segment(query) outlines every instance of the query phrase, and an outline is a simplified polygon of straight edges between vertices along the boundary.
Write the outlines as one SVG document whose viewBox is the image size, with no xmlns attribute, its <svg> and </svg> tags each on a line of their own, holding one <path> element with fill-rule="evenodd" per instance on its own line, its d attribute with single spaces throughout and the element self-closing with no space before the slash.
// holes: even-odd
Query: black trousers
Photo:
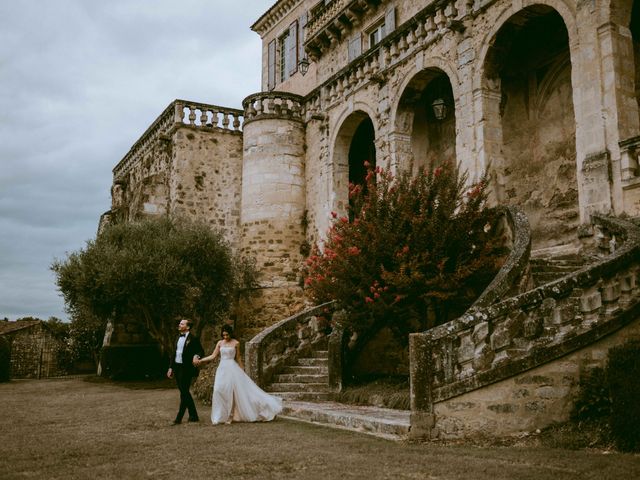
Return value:
<svg viewBox="0 0 640 480">
<path fill-rule="evenodd" d="M 190 375 L 191 372 L 181 364 L 175 364 L 174 374 L 178 388 L 180 392 L 180 404 L 178 413 L 175 422 L 181 422 L 185 412 L 188 410 L 189 416 L 189 420 L 193 421 L 198 420 L 198 413 L 193 399 L 190 392 L 190 387 L 194 377 Z"/>
</svg>

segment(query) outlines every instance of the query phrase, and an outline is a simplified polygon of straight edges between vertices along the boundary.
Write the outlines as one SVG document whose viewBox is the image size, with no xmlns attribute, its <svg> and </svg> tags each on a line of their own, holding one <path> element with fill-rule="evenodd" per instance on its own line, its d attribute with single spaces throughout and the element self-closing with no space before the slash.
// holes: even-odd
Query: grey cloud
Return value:
<svg viewBox="0 0 640 480">
<path fill-rule="evenodd" d="M 248 27 L 273 3 L 267 0 L 244 0 L 240 2 L 189 0 L 113 0 L 107 3 L 82 0 L 32 0 L 28 2 L 0 2 L 0 233 L 0 318 L 66 316 L 49 267 L 52 261 L 84 246 L 87 239 L 94 238 L 100 214 L 110 207 L 111 170 L 148 126 L 174 98 L 181 98 L 239 108 L 242 98 L 260 89 L 260 40 Z"/>
</svg>

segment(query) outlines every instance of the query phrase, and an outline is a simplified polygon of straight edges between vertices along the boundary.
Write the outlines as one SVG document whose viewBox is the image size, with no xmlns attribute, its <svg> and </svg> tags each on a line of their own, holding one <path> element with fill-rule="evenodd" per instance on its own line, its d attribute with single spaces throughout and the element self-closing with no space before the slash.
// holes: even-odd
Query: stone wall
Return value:
<svg viewBox="0 0 640 480">
<path fill-rule="evenodd" d="M 450 439 L 477 436 L 503 436 L 532 431 L 554 423 L 567 422 L 578 390 L 580 376 L 593 367 L 605 367 L 608 352 L 612 347 L 623 344 L 627 340 L 640 338 L 640 319 L 636 319 L 624 329 L 573 353 L 510 378 L 471 392 L 434 404 L 435 429 L 432 433 L 432 438 Z"/>
<path fill-rule="evenodd" d="M 600 234 L 593 236 L 598 248 L 606 253 L 615 235 L 617 246 L 614 253 L 561 279 L 492 305 L 470 310 L 458 319 L 420 334 L 412 334 L 410 339 L 412 423 L 415 436 L 466 435 L 476 427 L 478 433 L 495 427 L 481 419 L 469 424 L 466 415 L 472 410 L 476 413 L 483 408 L 506 416 L 502 433 L 510 429 L 510 434 L 534 424 L 539 428 L 559 419 L 566 419 L 580 368 L 595 360 L 603 361 L 607 347 L 638 335 L 640 312 L 639 264 L 640 232 L 633 224 L 617 220 L 595 217 Z M 433 429 L 441 420 L 441 414 L 445 427 Z M 558 378 L 564 367 L 567 371 L 566 378 Z M 463 424 L 466 430 L 461 432 L 453 426 Z M 537 374 L 528 373 L 537 369 Z"/>
<path fill-rule="evenodd" d="M 169 214 L 174 215 L 182 215 L 208 223 L 214 228 L 223 231 L 226 238 L 234 248 L 238 248 L 240 237 L 240 214 L 242 171 L 242 132 L 221 129 L 212 131 L 191 127 L 180 127 L 173 133 L 172 142 L 171 172 L 169 180 Z"/>
<path fill-rule="evenodd" d="M 32 326 L 15 331 L 4 336 L 10 341 L 11 357 L 11 369 L 10 374 L 11 378 L 44 378 L 63 375 L 67 372 L 58 362 L 59 350 L 63 347 L 60 343 L 41 322 Z"/>
</svg>

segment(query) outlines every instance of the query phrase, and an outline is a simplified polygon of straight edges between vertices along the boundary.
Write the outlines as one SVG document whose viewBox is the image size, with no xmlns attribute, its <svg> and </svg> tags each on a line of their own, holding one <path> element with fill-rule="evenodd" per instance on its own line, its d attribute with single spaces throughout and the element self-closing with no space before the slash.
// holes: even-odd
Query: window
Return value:
<svg viewBox="0 0 640 480">
<path fill-rule="evenodd" d="M 395 27 L 395 9 L 391 6 L 386 12 L 384 18 L 383 18 L 371 28 L 367 30 L 368 48 L 371 48 L 378 44 L 384 37 L 394 31 Z"/>
<path fill-rule="evenodd" d="M 369 41 L 369 48 L 371 48 L 380 42 L 385 35 L 385 24 L 386 23 L 382 22 L 369 31 L 368 35 Z"/>
<path fill-rule="evenodd" d="M 268 90 L 272 90 L 275 86 L 276 82 L 276 41 L 272 40 L 268 45 L 268 69 L 267 84 Z"/>
<path fill-rule="evenodd" d="M 289 28 L 279 39 L 279 78 L 281 82 L 284 81 L 297 71 L 298 55 L 298 21 L 294 21 Z"/>
</svg>

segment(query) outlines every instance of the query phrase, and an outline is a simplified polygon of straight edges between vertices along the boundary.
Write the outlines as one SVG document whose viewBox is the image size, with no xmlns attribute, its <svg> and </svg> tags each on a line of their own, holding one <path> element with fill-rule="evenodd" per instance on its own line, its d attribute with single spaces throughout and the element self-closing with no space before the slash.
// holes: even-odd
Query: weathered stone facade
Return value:
<svg viewBox="0 0 640 480">
<path fill-rule="evenodd" d="M 295 313 L 305 305 L 299 268 L 311 245 L 321 243 L 331 223 L 331 211 L 344 214 L 348 206 L 348 183 L 361 181 L 363 160 L 392 170 L 411 169 L 456 161 L 475 180 L 488 170 L 494 204 L 521 206 L 530 220 L 533 250 L 579 246 L 578 231 L 590 223 L 592 213 L 640 215 L 640 57 L 640 0 L 278 0 L 251 27 L 262 39 L 262 92 L 248 96 L 241 111 L 177 100 L 170 105 L 114 170 L 113 205 L 102 221 L 124 221 L 142 214 L 186 214 L 222 228 L 233 247 L 255 258 L 262 276 L 261 287 L 245 305 L 238 326 L 251 334 Z M 494 329 L 464 336 L 469 357 L 459 363 L 468 369 L 488 367 L 518 350 L 499 347 L 488 360 L 495 342 L 511 339 L 508 327 Z M 588 304 L 607 294 L 613 273 L 588 292 L 573 292 Z M 566 333 L 562 311 L 549 319 L 541 313 L 537 321 Z M 503 403 L 487 407 L 490 411 L 527 410 L 526 404 Z M 540 397 L 557 395 L 548 385 L 532 383 Z M 443 432 L 460 431 L 453 422 L 437 427 Z M 636 271 L 619 278 L 638 278 Z M 560 378 L 552 386 L 564 389 Z M 549 371 L 534 377 L 550 377 Z"/>
</svg>

